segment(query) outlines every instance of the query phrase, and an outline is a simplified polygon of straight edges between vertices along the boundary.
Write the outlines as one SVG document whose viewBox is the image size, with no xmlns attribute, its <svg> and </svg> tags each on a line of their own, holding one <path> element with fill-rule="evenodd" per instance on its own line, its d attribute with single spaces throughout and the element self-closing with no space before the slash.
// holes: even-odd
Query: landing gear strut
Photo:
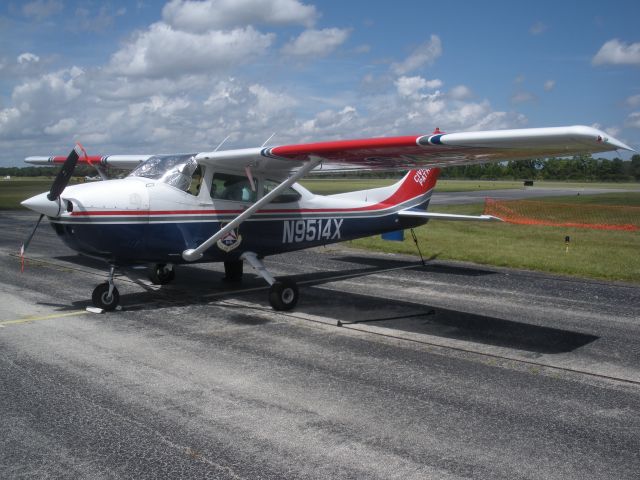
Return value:
<svg viewBox="0 0 640 480">
<path fill-rule="evenodd" d="M 169 283 L 174 280 L 175 276 L 175 271 L 172 264 L 155 264 L 150 266 L 149 277 L 152 283 L 156 285 L 164 285 Z"/>
<path fill-rule="evenodd" d="M 269 298 L 269 302 L 274 309 L 280 311 L 287 311 L 293 309 L 297 303 L 299 298 L 299 294 L 297 286 L 295 282 L 289 279 L 277 280 L 273 277 L 255 253 L 251 252 L 246 252 L 242 254 L 241 259 L 248 262 L 270 285 Z"/>
<path fill-rule="evenodd" d="M 100 308 L 106 311 L 112 311 L 119 305 L 119 293 L 114 284 L 113 279 L 115 272 L 115 266 L 111 264 L 110 268 L 109 277 L 107 282 L 100 284 L 95 288 L 92 294 L 92 302 L 95 307 Z"/>
<path fill-rule="evenodd" d="M 233 261 L 224 261 L 225 277 L 223 277 L 223 282 L 233 283 L 237 283 L 242 281 L 243 271 L 243 260 L 237 260 Z"/>
</svg>

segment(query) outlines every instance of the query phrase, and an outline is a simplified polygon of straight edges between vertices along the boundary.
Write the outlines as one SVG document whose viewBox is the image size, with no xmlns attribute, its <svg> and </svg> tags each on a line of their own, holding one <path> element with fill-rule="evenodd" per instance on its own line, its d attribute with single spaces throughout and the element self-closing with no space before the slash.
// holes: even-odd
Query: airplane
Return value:
<svg viewBox="0 0 640 480">
<path fill-rule="evenodd" d="M 68 156 L 26 157 L 25 162 L 37 165 L 63 165 L 49 191 L 23 201 L 22 205 L 41 215 L 21 249 L 22 258 L 44 215 L 64 243 L 81 254 L 105 260 L 109 266 L 109 279 L 92 290 L 92 304 L 103 311 L 114 310 L 119 304 L 119 293 L 114 281 L 116 269 L 147 264 L 152 283 L 163 285 L 175 279 L 175 265 L 205 262 L 224 262 L 226 281 L 241 281 L 245 261 L 269 284 L 269 302 L 275 310 L 291 310 L 298 303 L 299 293 L 296 283 L 286 278 L 276 279 L 263 264 L 264 257 L 373 235 L 401 231 L 425 224 L 432 219 L 493 221 L 496 217 L 434 213 L 427 210 L 441 168 L 451 166 L 633 149 L 600 130 L 585 126 L 572 126 L 450 133 L 443 133 L 437 128 L 432 134 L 350 140 L 226 150 L 182 154 L 89 156 L 79 143 Z M 402 179 L 390 186 L 325 196 L 313 194 L 297 182 L 311 172 L 372 171 L 408 171 Z M 77 163 L 94 166 L 104 181 L 67 186 Z M 106 179 L 106 167 L 131 170 L 124 179 Z"/>
</svg>

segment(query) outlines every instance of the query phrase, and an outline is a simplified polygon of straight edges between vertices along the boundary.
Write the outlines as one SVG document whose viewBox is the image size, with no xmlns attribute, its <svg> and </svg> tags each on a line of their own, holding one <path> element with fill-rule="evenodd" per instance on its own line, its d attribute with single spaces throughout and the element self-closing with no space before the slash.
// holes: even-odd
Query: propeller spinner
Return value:
<svg viewBox="0 0 640 480">
<path fill-rule="evenodd" d="M 74 171 L 81 154 L 86 157 L 86 151 L 78 142 L 65 161 L 53 182 L 48 194 L 44 193 L 30 198 L 20 203 L 24 206 L 41 214 L 30 234 L 22 246 L 20 251 L 21 257 L 23 257 L 42 219 L 46 215 L 52 217 L 58 216 L 60 211 L 60 196 L 68 184 Z"/>
</svg>

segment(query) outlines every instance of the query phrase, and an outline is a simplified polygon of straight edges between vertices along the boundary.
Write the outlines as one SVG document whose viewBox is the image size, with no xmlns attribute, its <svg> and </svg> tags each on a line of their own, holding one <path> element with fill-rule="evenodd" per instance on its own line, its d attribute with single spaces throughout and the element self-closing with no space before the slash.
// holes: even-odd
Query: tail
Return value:
<svg viewBox="0 0 640 480">
<path fill-rule="evenodd" d="M 389 206 L 402 205 L 406 209 L 410 208 L 415 209 L 426 209 L 440 172 L 440 168 L 433 168 L 429 169 L 418 169 L 409 171 L 402 179 L 390 186 L 331 195 L 330 197 L 343 200 L 350 200 L 371 202 L 377 204 L 383 204 Z"/>
<path fill-rule="evenodd" d="M 430 200 L 432 192 L 436 185 L 440 171 L 439 167 L 438 168 L 425 169 L 411 170 L 397 183 L 388 187 L 394 193 L 382 202 L 392 205 L 407 204 L 405 208 L 426 209 Z"/>
</svg>

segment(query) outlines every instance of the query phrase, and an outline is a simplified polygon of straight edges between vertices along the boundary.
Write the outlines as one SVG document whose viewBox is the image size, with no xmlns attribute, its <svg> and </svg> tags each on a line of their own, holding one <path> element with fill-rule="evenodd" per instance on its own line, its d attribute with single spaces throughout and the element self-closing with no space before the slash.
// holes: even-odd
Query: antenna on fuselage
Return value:
<svg viewBox="0 0 640 480">
<path fill-rule="evenodd" d="M 229 134 L 222 140 L 214 150 L 214 152 L 218 150 L 228 139 L 231 135 L 232 134 Z"/>
<path fill-rule="evenodd" d="M 260 146 L 262 147 L 260 148 L 265 147 L 265 146 L 276 134 L 276 132 L 275 132 Z"/>
</svg>

